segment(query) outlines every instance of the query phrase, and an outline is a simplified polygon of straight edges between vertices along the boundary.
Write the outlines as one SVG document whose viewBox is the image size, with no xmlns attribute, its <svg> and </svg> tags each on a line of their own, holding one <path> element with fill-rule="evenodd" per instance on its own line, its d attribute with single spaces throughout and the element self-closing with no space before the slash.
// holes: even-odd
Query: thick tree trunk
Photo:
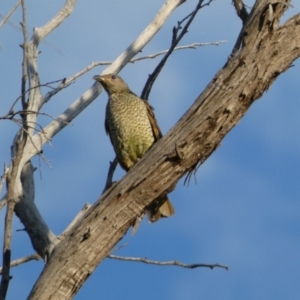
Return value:
<svg viewBox="0 0 300 300">
<path fill-rule="evenodd" d="M 287 6 L 288 1 L 279 1 L 261 0 L 256 3 L 251 12 L 240 35 L 236 46 L 226 65 L 218 73 L 192 106 L 168 134 L 155 145 L 144 158 L 129 171 L 126 176 L 103 195 L 87 212 L 82 220 L 55 248 L 49 261 L 28 298 L 41 300 L 48 299 L 71 299 L 100 262 L 107 256 L 113 247 L 124 235 L 137 217 L 141 215 L 150 203 L 177 183 L 179 179 L 205 161 L 216 148 L 224 137 L 238 122 L 247 111 L 251 104 L 265 92 L 279 75 L 290 67 L 294 60 L 300 56 L 300 15 L 295 16 L 279 28 L 279 20 Z"/>
</svg>

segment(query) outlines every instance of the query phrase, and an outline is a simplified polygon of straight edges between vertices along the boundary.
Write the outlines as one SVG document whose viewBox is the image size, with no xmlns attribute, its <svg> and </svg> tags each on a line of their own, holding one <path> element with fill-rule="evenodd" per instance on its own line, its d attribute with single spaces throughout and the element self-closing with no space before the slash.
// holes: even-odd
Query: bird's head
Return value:
<svg viewBox="0 0 300 300">
<path fill-rule="evenodd" d="M 115 93 L 130 92 L 130 90 L 126 83 L 124 82 L 122 78 L 114 74 L 109 74 L 105 75 L 97 75 L 93 77 L 93 79 L 101 83 L 103 87 L 109 95 Z"/>
</svg>

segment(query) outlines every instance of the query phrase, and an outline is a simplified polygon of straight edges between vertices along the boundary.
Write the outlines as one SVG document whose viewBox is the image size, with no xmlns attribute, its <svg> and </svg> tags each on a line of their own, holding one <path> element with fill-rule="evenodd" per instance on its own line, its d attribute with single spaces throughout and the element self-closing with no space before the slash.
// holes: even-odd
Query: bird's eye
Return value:
<svg viewBox="0 0 300 300">
<path fill-rule="evenodd" d="M 116 79 L 116 75 L 112 75 L 111 77 L 112 79 Z"/>
</svg>

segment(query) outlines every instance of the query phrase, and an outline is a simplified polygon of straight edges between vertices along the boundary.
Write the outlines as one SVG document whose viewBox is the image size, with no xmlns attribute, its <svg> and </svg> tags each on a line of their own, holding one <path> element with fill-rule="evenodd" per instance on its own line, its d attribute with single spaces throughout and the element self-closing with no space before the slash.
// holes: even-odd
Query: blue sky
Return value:
<svg viewBox="0 0 300 300">
<path fill-rule="evenodd" d="M 256 101 L 242 120 L 225 138 L 220 146 L 198 171 L 188 187 L 181 180 L 170 196 L 176 208 L 175 216 L 153 224 L 144 220 L 135 236 L 127 235 L 119 244 L 125 246 L 115 254 L 144 257 L 156 260 L 177 260 L 188 263 L 221 263 L 229 266 L 229 272 L 222 269 L 198 269 L 190 270 L 173 267 L 161 267 L 109 260 L 105 260 L 88 280 L 74 299 L 192 299 L 298 299 L 300 292 L 299 279 L 300 257 L 300 120 L 300 103 L 299 64 L 296 60 L 294 67 L 282 74 L 261 99 Z M 102 93 L 83 113 L 53 139 L 52 146 L 45 146 L 44 155 L 50 160 L 52 169 L 35 157 L 33 164 L 41 170 L 36 172 L 36 203 L 43 217 L 55 234 L 60 234 L 86 202 L 95 203 L 104 186 L 109 162 L 115 157 L 110 142 L 104 131 L 104 111 L 108 95 Z M 39 69 L 42 83 L 69 77 L 94 61 L 114 60 L 139 34 L 152 19 L 164 1 L 160 0 L 146 1 L 130 0 L 98 1 L 78 1 L 72 15 L 40 45 Z M 202 10 L 181 44 L 227 40 L 227 44 L 177 52 L 172 55 L 153 88 L 150 99 L 163 133 L 167 132 L 180 118 L 226 61 L 236 40 L 241 24 L 230 1 L 215 0 L 210 6 Z M 0 29 L 0 73 L 1 101 L 0 115 L 4 115 L 20 93 L 20 81 L 22 52 L 19 46 L 22 42 L 22 34 L 9 24 Z M 93 84 L 93 75 L 101 73 L 104 67 L 97 67 L 52 99 L 42 110 L 54 116 L 60 113 Z M 26 263 L 13 269 L 8 299 L 25 299 L 43 267 L 43 261 Z M 192 10 L 197 1 L 190 0 L 179 8 L 141 54 L 149 54 L 168 48 L 170 44 L 172 27 Z M 61 8 L 65 1 L 39 1 L 27 0 L 28 29 L 41 26 Z M 159 59 L 127 65 L 120 74 L 135 93 L 140 94 L 149 73 L 153 71 Z M 0 121 L 0 163 L 9 164 L 9 154 L 11 142 L 17 129 L 16 125 L 7 121 Z M 26 233 L 15 231 L 23 227 L 15 217 L 12 254 L 13 259 L 34 253 Z M 284 15 L 284 20 L 300 11 L 300 2 L 292 1 L 293 7 Z M 6 14 L 12 6 L 12 1 L 2 1 L 0 13 Z M 19 24 L 21 14 L 19 9 L 10 20 Z M 119 168 L 115 174 L 116 181 L 125 174 Z M 45 117 L 39 120 L 43 126 L 52 121 Z M 0 221 L 3 225 L 5 209 L 0 214 Z M 255 1 L 245 1 L 250 7 Z M 0 242 L 4 231 L 0 230 Z"/>
</svg>

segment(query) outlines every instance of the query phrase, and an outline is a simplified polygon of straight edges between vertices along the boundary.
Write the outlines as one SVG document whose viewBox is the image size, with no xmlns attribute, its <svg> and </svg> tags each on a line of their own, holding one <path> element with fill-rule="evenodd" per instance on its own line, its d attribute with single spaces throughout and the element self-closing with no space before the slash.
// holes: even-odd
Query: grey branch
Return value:
<svg viewBox="0 0 300 300">
<path fill-rule="evenodd" d="M 0 211 L 6 204 L 6 196 L 4 196 L 0 201 Z"/>
<path fill-rule="evenodd" d="M 73 75 L 68 78 L 64 79 L 59 85 L 58 87 L 49 92 L 44 96 L 43 103 L 45 103 L 49 101 L 51 97 L 52 97 L 63 89 L 67 87 L 77 79 L 83 75 L 90 71 L 94 68 L 98 66 L 110 65 L 114 62 L 112 61 L 101 61 L 97 62 L 92 62 L 86 67 L 80 71 Z M 186 45 L 175 47 L 174 51 L 178 50 L 195 49 L 198 47 L 209 46 L 213 45 L 217 46 L 228 41 L 224 40 L 215 42 L 195 43 L 188 45 Z M 155 53 L 131 59 L 129 62 L 134 63 L 141 60 L 149 59 L 153 59 L 168 52 L 169 50 L 168 48 L 167 50 L 163 50 Z M 43 86 L 45 85 L 40 85 Z"/>
<path fill-rule="evenodd" d="M 246 9 L 245 5 L 242 0 L 233 0 L 233 4 L 236 10 L 237 14 L 240 18 L 242 20 L 243 24 L 244 25 L 247 19 L 249 14 L 248 13 Z"/>
<path fill-rule="evenodd" d="M 114 162 L 110 162 L 110 165 L 107 177 L 106 183 L 104 188 L 103 193 L 111 187 L 113 183 L 113 175 L 116 168 L 118 164 L 118 160 L 116 156 L 113 161 Z"/>
<path fill-rule="evenodd" d="M 219 46 L 217 45 L 228 42 L 225 40 L 220 40 L 222 41 L 213 42 L 199 43 L 195 43 L 188 45 L 178 46 L 174 48 L 174 51 L 177 50 L 196 49 L 198 47 L 214 45 Z M 156 53 L 145 56 L 140 57 L 130 60 L 130 62 L 134 63 L 134 62 L 146 59 L 152 59 L 157 57 L 158 56 L 165 54 L 170 50 L 168 49 Z"/>
<path fill-rule="evenodd" d="M 50 33 L 53 31 L 71 14 L 75 6 L 76 2 L 76 0 L 66 0 L 66 2 L 63 8 L 57 13 L 55 17 L 54 17 L 47 23 L 43 26 L 39 28 L 35 28 L 35 30 L 33 40 L 38 44 L 43 39 Z"/>
<path fill-rule="evenodd" d="M 1 177 L 0 182 L 0 194 L 2 190 L 2 189 L 7 177 L 9 169 L 4 165 L 4 169 L 3 174 Z M 2 201 L 5 199 L 1 199 L 0 201 Z M 0 204 L 0 208 L 1 210 L 1 206 Z"/>
<path fill-rule="evenodd" d="M 213 264 L 203 264 L 199 263 L 191 264 L 186 264 L 175 260 L 171 261 L 160 261 L 150 260 L 146 258 L 136 257 L 127 257 L 114 255 L 110 254 L 110 255 L 106 256 L 111 259 L 134 262 L 141 262 L 147 264 L 151 264 L 161 266 L 175 266 L 192 269 L 202 267 L 213 269 L 216 267 L 222 268 L 228 270 L 228 266 L 217 263 Z"/>
<path fill-rule="evenodd" d="M 0 24 L 0 28 L 8 21 L 11 16 L 15 11 L 21 3 L 21 0 L 19 0 L 7 15 L 5 16 Z"/>
<path fill-rule="evenodd" d="M 36 253 L 25 257 L 20 258 L 13 261 L 11 261 L 10 266 L 10 267 L 14 267 L 24 263 L 28 262 L 32 260 L 39 260 L 42 258 Z M 0 267 L 0 274 L 2 274 L 2 267 Z"/>
<path fill-rule="evenodd" d="M 75 229 L 59 243 L 27 299 L 34 300 L 39 300 L 45 297 L 56 299 L 71 299 L 100 262 L 110 254 L 111 250 L 126 233 L 134 221 L 154 199 L 165 192 L 181 178 L 207 159 L 218 146 L 224 137 L 238 122 L 244 115 L 255 100 L 261 97 L 279 75 L 290 67 L 294 60 L 300 56 L 300 28 L 294 24 L 299 23 L 300 15 L 296 15 L 279 27 L 279 20 L 285 9 L 279 5 L 274 12 L 275 21 L 272 28 L 263 23 L 265 16 L 261 14 L 263 8 L 268 4 L 268 0 L 259 0 L 251 13 L 253 19 L 247 22 L 244 31 L 248 32 L 239 52 L 231 56 L 225 65 L 217 74 L 186 113 L 182 116 L 178 122 L 133 168 L 127 175 L 95 203 Z M 182 140 L 178 147 L 184 159 L 179 161 L 172 158 L 177 156 L 174 145 Z M 276 59 L 272 59 L 274 53 L 278 53 Z M 64 276 L 64 281 L 59 280 Z"/>
</svg>

